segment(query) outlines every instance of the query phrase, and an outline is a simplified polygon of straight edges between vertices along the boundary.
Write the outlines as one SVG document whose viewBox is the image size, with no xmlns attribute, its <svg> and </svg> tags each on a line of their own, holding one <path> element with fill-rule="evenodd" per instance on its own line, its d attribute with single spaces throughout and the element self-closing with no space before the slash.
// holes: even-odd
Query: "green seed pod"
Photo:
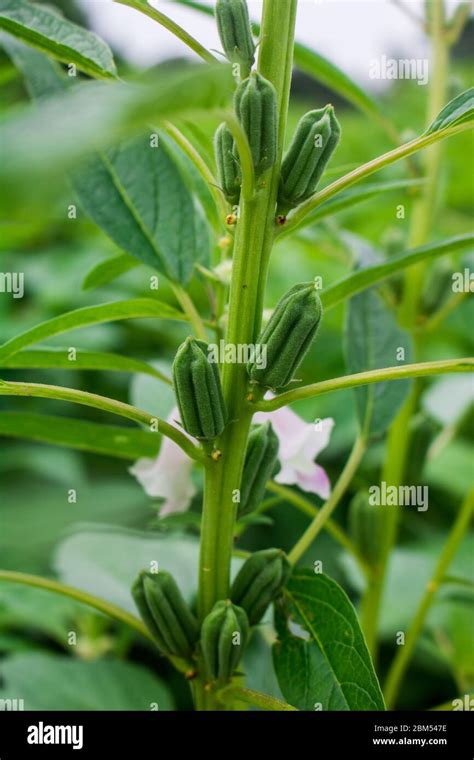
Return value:
<svg viewBox="0 0 474 760">
<path fill-rule="evenodd" d="M 363 492 L 358 492 L 352 500 L 349 507 L 349 532 L 363 559 L 372 567 L 376 567 L 381 557 L 383 545 L 383 524 L 381 511 L 383 507 L 370 504 L 367 493 Z"/>
<path fill-rule="evenodd" d="M 248 638 L 249 626 L 246 612 L 228 600 L 217 602 L 211 611 L 204 620 L 201 629 L 201 650 L 208 678 L 212 681 L 226 682 L 230 679 L 241 658 Z"/>
<path fill-rule="evenodd" d="M 282 163 L 278 202 L 280 211 L 284 213 L 314 194 L 323 172 L 340 139 L 341 130 L 332 106 L 328 105 L 323 109 L 311 111 L 304 115 L 298 124 L 294 136 Z"/>
<path fill-rule="evenodd" d="M 252 554 L 244 563 L 232 584 L 230 596 L 233 602 L 243 608 L 246 612 L 251 627 L 260 621 L 269 605 L 276 599 L 288 579 L 291 572 L 291 567 L 283 551 L 278 549 L 267 549 Z"/>
<path fill-rule="evenodd" d="M 255 71 L 251 76 L 240 84 L 236 91 L 234 104 L 237 116 L 247 136 L 255 169 L 258 174 L 269 169 L 275 163 L 277 151 L 277 117 L 276 92 L 272 84 Z"/>
<path fill-rule="evenodd" d="M 225 406 L 217 364 L 208 360 L 208 347 L 205 342 L 188 337 L 178 349 L 173 365 L 173 382 L 182 424 L 188 434 L 199 439 L 211 440 L 218 436 L 224 429 L 226 418 Z"/>
<path fill-rule="evenodd" d="M 238 514 L 239 518 L 254 511 L 262 500 L 267 482 L 278 469 L 277 463 L 278 458 L 279 441 L 269 421 L 254 428 L 250 433 L 248 440 L 242 477 L 241 484 Z"/>
<path fill-rule="evenodd" d="M 242 75 L 247 75 L 254 62 L 255 46 L 252 34 L 246 0 L 217 0 L 215 12 L 219 35 L 226 55 L 229 61 L 240 64 L 245 69 Z"/>
<path fill-rule="evenodd" d="M 260 335 L 258 343 L 266 349 L 266 367 L 259 366 L 255 363 L 249 363 L 248 372 L 251 380 L 269 388 L 277 389 L 283 387 L 289 383 L 310 347 L 319 326 L 322 314 L 322 306 L 314 282 L 298 284 L 285 294 L 277 305 L 268 323 Z"/>
<path fill-rule="evenodd" d="M 219 184 L 228 202 L 235 206 L 239 202 L 241 178 L 240 177 L 240 168 L 237 159 L 234 154 L 234 138 L 224 122 L 216 130 L 214 141 L 215 156 L 217 168 L 217 172 Z"/>
<path fill-rule="evenodd" d="M 199 627 L 196 619 L 183 598 L 177 584 L 169 573 L 160 571 L 159 573 L 141 572 L 132 587 L 132 595 L 142 618 L 153 636 L 160 650 L 166 655 L 189 659 L 199 636 Z"/>
</svg>

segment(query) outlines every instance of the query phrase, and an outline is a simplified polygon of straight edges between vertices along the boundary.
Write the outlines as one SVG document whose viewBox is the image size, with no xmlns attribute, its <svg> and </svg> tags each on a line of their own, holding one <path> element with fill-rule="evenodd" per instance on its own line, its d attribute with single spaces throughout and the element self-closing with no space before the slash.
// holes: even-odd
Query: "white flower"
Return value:
<svg viewBox="0 0 474 760">
<path fill-rule="evenodd" d="M 281 469 L 275 477 L 276 482 L 289 485 L 298 485 L 302 490 L 319 495 L 323 499 L 328 499 L 330 492 L 330 482 L 324 469 L 314 461 L 321 451 L 328 445 L 334 423 L 333 418 L 327 418 L 309 424 L 286 406 L 275 411 L 267 413 L 259 411 L 254 417 L 254 422 L 260 423 L 270 421 L 279 440 L 279 458 Z"/>
<path fill-rule="evenodd" d="M 145 458 L 139 459 L 129 470 L 135 476 L 149 497 L 163 497 L 164 502 L 160 510 L 160 516 L 163 517 L 169 514 L 183 512 L 187 510 L 196 492 L 191 475 L 193 462 L 180 447 L 167 437 L 163 436 L 159 453 L 155 459 Z M 178 409 L 172 409 L 167 421 L 184 432 L 176 422 L 179 417 Z"/>
<path fill-rule="evenodd" d="M 330 482 L 324 469 L 314 461 L 320 452 L 328 445 L 334 422 L 330 417 L 316 423 L 307 423 L 287 407 L 269 413 L 259 412 L 254 417 L 254 422 L 259 423 L 270 421 L 279 440 L 279 452 L 280 470 L 274 479 L 279 483 L 298 486 L 304 491 L 317 494 L 323 499 L 327 499 L 330 493 Z M 160 511 L 162 517 L 171 514 L 185 511 L 189 506 L 196 492 L 191 476 L 193 461 L 183 452 L 181 448 L 167 437 L 164 436 L 157 459 L 144 458 L 137 461 L 130 470 L 149 496 L 165 499 Z M 178 409 L 173 409 L 167 421 L 177 427 Z"/>
</svg>

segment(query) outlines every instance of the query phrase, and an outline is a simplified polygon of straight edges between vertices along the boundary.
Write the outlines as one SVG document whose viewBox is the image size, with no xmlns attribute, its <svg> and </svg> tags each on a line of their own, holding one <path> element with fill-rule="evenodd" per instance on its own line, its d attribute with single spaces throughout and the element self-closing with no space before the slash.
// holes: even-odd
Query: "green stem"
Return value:
<svg viewBox="0 0 474 760">
<path fill-rule="evenodd" d="M 278 699 L 258 691 L 238 686 L 228 686 L 217 695 L 225 701 L 229 698 L 245 704 L 248 704 L 269 711 L 298 711 L 295 707 Z"/>
<path fill-rule="evenodd" d="M 194 146 L 178 128 L 170 122 L 166 121 L 164 124 L 164 128 L 167 132 L 179 146 L 192 162 L 209 188 L 211 193 L 219 215 L 219 228 L 215 230 L 218 232 L 225 228 L 224 223 L 228 210 L 228 205 L 221 191 L 218 186 L 217 180 L 208 166 L 206 162 Z"/>
<path fill-rule="evenodd" d="M 139 633 L 148 639 L 153 640 L 151 635 L 141 620 L 132 615 L 121 608 L 103 599 L 94 596 L 84 591 L 61 583 L 57 581 L 19 572 L 0 570 L 0 581 L 6 581 L 43 589 L 64 596 L 82 603 L 89 606 L 118 621 L 125 624 Z"/>
<path fill-rule="evenodd" d="M 146 15 L 157 22 L 177 37 L 205 61 L 209 63 L 216 63 L 216 58 L 184 29 L 166 15 L 149 5 L 146 0 L 114 0 L 115 2 L 129 7 Z"/>
<path fill-rule="evenodd" d="M 203 322 L 190 296 L 182 286 L 176 283 L 172 283 L 172 288 L 174 293 L 184 312 L 188 317 L 190 322 L 193 327 L 196 337 L 202 340 L 207 340 L 206 330 Z"/>
<path fill-rule="evenodd" d="M 267 489 L 278 495 L 283 500 L 291 504 L 305 514 L 314 519 L 320 514 L 321 510 L 317 507 L 309 500 L 289 487 L 276 483 L 272 481 L 267 484 Z M 367 567 L 356 546 L 349 537 L 337 523 L 330 519 L 327 519 L 323 527 L 340 545 L 355 557 L 366 573 Z"/>
<path fill-rule="evenodd" d="M 206 465 L 209 461 L 205 454 L 186 436 L 180 430 L 169 423 L 129 404 L 95 394 L 79 390 L 51 385 L 17 382 L 5 382 L 0 380 L 0 395 L 46 398 L 70 402 L 94 408 L 123 417 L 144 425 L 150 430 L 156 426 L 158 433 L 166 436 L 172 440 L 193 459 Z"/>
<path fill-rule="evenodd" d="M 372 174 L 397 161 L 437 142 L 460 133 L 473 127 L 471 123 L 467 122 L 455 126 L 423 135 L 399 147 L 380 156 L 361 166 L 330 184 L 314 195 L 289 214 L 284 228 L 286 233 L 289 229 L 297 229 L 309 213 L 333 196 Z"/>
<path fill-rule="evenodd" d="M 399 514 L 397 509 L 388 509 L 384 514 L 385 527 L 382 560 L 377 575 L 369 586 L 362 603 L 362 619 L 368 645 L 375 661 L 377 656 L 377 636 L 379 619 L 390 555 L 397 538 Z M 386 455 L 382 478 L 388 485 L 397 487 L 403 483 L 410 440 L 410 421 L 417 408 L 420 385 L 416 382 L 407 400 L 392 423 L 388 438 Z M 409 243 L 410 247 L 423 245 L 429 237 L 432 224 L 439 183 L 442 147 L 441 143 L 431 146 L 425 155 L 425 181 L 422 192 L 413 209 Z M 432 15 L 431 31 L 433 42 L 434 69 L 431 75 L 427 116 L 427 124 L 431 123 L 444 105 L 446 98 L 448 65 L 449 61 L 448 48 L 444 27 L 445 19 L 443 0 L 435 0 L 432 4 Z M 405 271 L 405 285 L 399 313 L 401 323 L 413 331 L 416 326 L 420 296 L 426 267 L 426 262 L 421 262 Z M 415 346 L 419 349 L 421 335 L 415 335 Z"/>
<path fill-rule="evenodd" d="M 332 491 L 331 495 L 307 529 L 289 553 L 288 558 L 291 564 L 295 565 L 309 548 L 330 517 L 342 497 L 346 491 L 354 475 L 358 468 L 366 448 L 365 440 L 359 436 L 355 442 L 350 455 L 342 472 Z"/>
<path fill-rule="evenodd" d="M 253 411 L 246 401 L 248 386 L 246 366 L 238 364 L 225 364 L 223 368 L 223 390 L 228 412 L 229 422 L 221 438 L 215 442 L 222 456 L 207 468 L 205 475 L 199 578 L 198 610 L 201 621 L 217 601 L 228 596 L 236 507 L 235 495 L 240 486 L 246 447 Z M 233 345 L 252 344 L 256 341 L 261 320 L 261 293 L 265 286 L 265 272 L 260 265 L 268 258 L 274 239 L 274 219 L 280 161 L 273 167 L 259 178 L 257 187 L 250 187 L 251 179 L 248 171 L 241 197 L 240 212 L 235 236 L 226 343 Z M 275 88 L 279 104 L 288 103 L 290 80 L 288 75 L 291 65 L 297 0 L 265 0 L 263 11 L 262 38 L 259 55 L 271 72 L 270 78 Z M 285 129 L 286 111 L 279 123 L 279 135 Z M 216 702 L 211 698 L 208 702 L 208 710 Z"/>
<path fill-rule="evenodd" d="M 312 384 L 290 391 L 281 394 L 273 398 L 255 403 L 248 402 L 256 411 L 271 412 L 296 401 L 321 395 L 325 393 L 391 380 L 421 377 L 440 374 L 472 371 L 474 367 L 474 358 L 465 357 L 463 358 L 410 364 L 403 366 L 383 368 L 344 376 L 327 380 Z"/>
<path fill-rule="evenodd" d="M 399 512 L 397 508 L 387 507 L 382 514 L 384 543 L 381 552 L 380 562 L 376 573 L 370 579 L 361 604 L 361 623 L 365 636 L 368 648 L 375 663 L 377 656 L 377 639 L 379 614 L 391 551 L 395 542 L 398 528 Z M 415 409 L 418 396 L 417 389 L 414 387 L 392 425 L 388 435 L 384 469 L 382 475 L 382 480 L 389 484 L 401 484 L 408 451 L 409 437 L 399 433 L 406 430 Z"/>
<path fill-rule="evenodd" d="M 398 652 L 393 661 L 387 676 L 385 688 L 385 697 L 387 706 L 390 710 L 395 704 L 403 677 L 414 651 L 417 641 L 421 633 L 428 613 L 447 570 L 453 559 L 468 528 L 474 509 L 474 488 L 467 496 L 460 510 L 437 562 L 432 578 L 426 587 L 425 591 L 407 634 L 404 645 L 399 647 Z"/>
</svg>

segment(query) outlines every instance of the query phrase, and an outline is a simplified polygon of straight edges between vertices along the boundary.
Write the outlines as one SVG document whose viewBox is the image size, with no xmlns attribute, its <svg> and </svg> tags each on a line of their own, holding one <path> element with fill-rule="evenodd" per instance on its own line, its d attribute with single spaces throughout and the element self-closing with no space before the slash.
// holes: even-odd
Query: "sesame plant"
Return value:
<svg viewBox="0 0 474 760">
<path fill-rule="evenodd" d="M 424 336 L 464 302 L 468 290 L 435 299 L 434 276 L 447 278 L 439 263 L 449 259 L 451 271 L 462 270 L 473 243 L 472 233 L 440 238 L 431 234 L 439 200 L 443 145 L 473 127 L 473 90 L 447 95 L 449 54 L 469 16 L 465 5 L 449 20 L 442 0 L 428 2 L 424 24 L 434 52 L 424 132 L 406 142 L 368 94 L 316 53 L 294 41 L 297 0 L 264 0 L 261 19 L 250 20 L 246 0 L 217 0 L 213 7 L 181 1 L 198 13 L 214 15 L 222 50 L 210 51 L 163 12 L 143 0 L 117 0 L 175 35 L 203 61 L 135 77 L 117 71 L 107 43 L 51 8 L 24 0 L 0 0 L 1 46 L 22 75 L 33 102 L 7 115 L 0 125 L 0 141 L 5 147 L 1 170 L 3 185 L 13 193 L 26 175 L 34 180 L 68 175 L 72 208 L 93 221 L 121 252 L 95 264 L 86 281 L 91 289 L 136 268 L 151 269 L 151 294 L 73 309 L 16 334 L 0 346 L 0 395 L 67 401 L 136 423 L 133 473 L 149 493 L 168 500 L 160 515 L 183 512 L 194 497 L 199 503 L 199 560 L 191 596 L 160 555 L 129 582 L 136 612 L 56 580 L 9 570 L 0 571 L 1 580 L 45 589 L 78 600 L 123 624 L 148 641 L 154 658 L 167 660 L 189 686 L 195 710 L 381 710 L 394 708 L 431 607 L 451 576 L 450 565 L 467 534 L 474 502 L 472 490 L 460 501 L 426 587 L 401 638 L 392 644 L 390 661 L 380 665 L 380 624 L 390 564 L 403 520 L 400 498 L 424 511 L 421 471 L 428 447 L 438 440 L 420 413 L 422 392 L 433 376 L 471 372 L 474 362 L 469 356 L 423 357 Z M 269 303 L 267 286 L 274 250 L 320 230 L 336 212 L 393 192 L 408 193 L 411 201 L 409 242 L 390 255 L 354 248 L 345 275 L 333 282 L 321 274 L 316 243 L 313 276 L 300 283 L 293 277 L 291 253 L 279 299 Z M 175 346 L 171 373 L 131 356 L 36 345 L 78 328 L 132 319 L 185 324 L 187 337 Z M 376 121 L 388 142 L 387 151 L 348 171 L 337 169 L 337 151 L 344 141 L 344 118 L 333 105 L 318 101 L 291 129 L 287 126 L 293 69 L 301 68 Z M 173 389 L 175 408 L 166 420 L 121 400 L 85 390 L 6 378 L 8 372 L 47 368 L 140 372 Z M 332 485 L 315 459 L 328 443 L 334 421 L 317 417 L 320 396 L 353 388 L 356 431 L 349 454 Z M 294 505 L 310 520 L 292 547 L 262 544 L 257 550 L 243 550 L 241 540 L 254 526 L 265 526 L 269 511 L 279 500 Z M 245 653 L 263 628 L 273 637 L 273 667 L 281 694 L 249 688 Z M 318 350 L 319 333 L 332 309 L 344 309 L 346 374 L 331 377 Z M 114 436 L 98 423 L 83 438 L 73 419 L 60 430 L 62 445 L 96 451 L 99 439 L 106 454 L 122 458 L 130 426 Z M 319 555 L 319 540 L 325 533 L 340 547 L 359 585 L 359 600 L 328 572 Z M 363 181 L 397 162 L 404 172 L 402 179 Z M 360 476 L 362 461 L 376 454 L 376 474 L 369 483 Z M 318 368 L 308 384 L 301 380 L 307 355 L 317 355 Z M 300 400 L 316 421 L 307 425 L 290 407 Z M 32 438 L 48 441 L 47 421 Z M 152 291 L 167 282 L 168 301 Z M 200 123 L 212 119 L 212 139 Z"/>
</svg>

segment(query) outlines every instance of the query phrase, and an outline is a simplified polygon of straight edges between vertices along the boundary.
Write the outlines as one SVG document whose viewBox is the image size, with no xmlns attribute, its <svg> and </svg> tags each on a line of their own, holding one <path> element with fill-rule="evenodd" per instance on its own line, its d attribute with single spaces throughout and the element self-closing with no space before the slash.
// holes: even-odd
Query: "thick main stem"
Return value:
<svg viewBox="0 0 474 760">
<path fill-rule="evenodd" d="M 258 67 L 261 74 L 272 82 L 276 91 L 279 116 L 279 148 L 277 160 L 273 168 L 257 179 L 253 195 L 241 198 L 234 248 L 226 343 L 236 346 L 255 343 L 261 322 L 267 265 L 274 239 L 276 197 L 290 88 L 295 19 L 297 0 L 264 0 L 262 31 Z M 202 620 L 217 601 L 227 597 L 229 589 L 230 566 L 237 501 L 246 447 L 253 411 L 246 402 L 248 391 L 248 380 L 245 364 L 224 364 L 223 373 L 223 387 L 229 420 L 228 426 L 216 444 L 222 456 L 207 468 L 205 476 L 199 579 L 199 615 Z M 206 709 L 213 709 L 213 699 L 207 700 Z"/>
</svg>

